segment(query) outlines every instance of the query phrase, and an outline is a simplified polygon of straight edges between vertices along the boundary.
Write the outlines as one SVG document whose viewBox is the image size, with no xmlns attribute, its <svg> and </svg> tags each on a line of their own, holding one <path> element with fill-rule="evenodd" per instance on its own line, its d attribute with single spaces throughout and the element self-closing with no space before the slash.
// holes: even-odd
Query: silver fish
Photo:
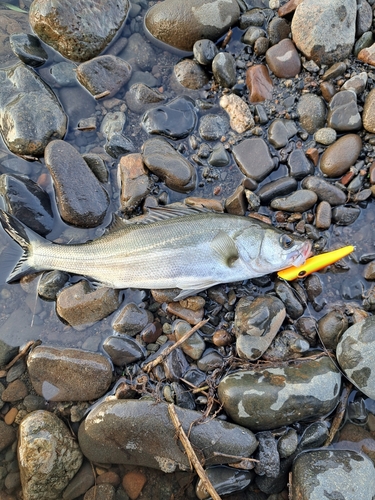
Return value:
<svg viewBox="0 0 375 500">
<path fill-rule="evenodd" d="M 292 266 L 302 265 L 311 252 L 311 241 L 302 240 L 281 231 L 254 218 L 187 209 L 150 209 L 150 214 L 137 224 L 117 218 L 107 232 L 96 240 L 81 244 L 62 245 L 53 243 L 41 237 L 15 218 L 0 210 L 0 221 L 4 229 L 23 249 L 23 254 L 8 278 L 8 282 L 16 280 L 23 276 L 37 271 L 58 270 L 85 276 L 104 285 L 118 289 L 130 288 L 153 289 L 181 288 L 178 299 L 196 293 L 214 285 L 254 278 Z"/>
</svg>

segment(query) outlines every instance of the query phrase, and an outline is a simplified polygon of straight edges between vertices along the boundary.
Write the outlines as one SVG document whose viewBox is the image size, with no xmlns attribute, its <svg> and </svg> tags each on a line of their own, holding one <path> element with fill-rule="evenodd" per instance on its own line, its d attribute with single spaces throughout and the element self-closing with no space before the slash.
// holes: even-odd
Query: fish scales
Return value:
<svg viewBox="0 0 375 500">
<path fill-rule="evenodd" d="M 114 288 L 181 288 L 186 295 L 219 283 L 227 283 L 264 275 L 296 264 L 300 265 L 310 253 L 311 243 L 291 236 L 255 219 L 227 214 L 186 210 L 177 212 L 169 209 L 159 210 L 150 213 L 152 222 L 130 223 L 118 220 L 112 229 L 96 240 L 82 244 L 68 245 L 53 244 L 32 231 L 12 216 L 0 210 L 0 221 L 4 229 L 25 250 L 23 255 L 9 277 L 11 281 L 31 272 L 54 269 L 85 276 Z M 154 219 L 162 216 L 162 221 Z"/>
</svg>

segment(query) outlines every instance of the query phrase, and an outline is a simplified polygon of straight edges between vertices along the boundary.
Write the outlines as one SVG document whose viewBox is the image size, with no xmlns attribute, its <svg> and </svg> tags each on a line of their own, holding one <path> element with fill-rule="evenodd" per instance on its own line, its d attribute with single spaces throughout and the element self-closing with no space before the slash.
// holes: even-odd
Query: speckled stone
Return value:
<svg viewBox="0 0 375 500">
<path fill-rule="evenodd" d="M 313 134 L 320 128 L 324 127 L 325 123 L 326 108 L 324 102 L 322 98 L 314 94 L 303 94 L 300 99 L 297 106 L 297 111 L 299 115 L 301 125 L 308 133 Z"/>
<path fill-rule="evenodd" d="M 194 60 L 184 59 L 175 65 L 174 70 L 174 74 L 178 82 L 184 87 L 189 89 L 196 90 L 201 88 L 209 82 L 209 78 L 204 68 Z"/>
<path fill-rule="evenodd" d="M 310 0 L 307 2 L 303 2 L 298 5 L 294 14 L 291 27 L 293 40 L 297 47 L 308 59 L 312 59 L 318 64 L 331 64 L 344 59 L 349 55 L 353 47 L 355 40 L 357 1 L 353 0 Z"/>
<path fill-rule="evenodd" d="M 292 497 L 301 500 L 320 500 L 324 498 L 337 498 L 348 500 L 372 500 L 375 487 L 375 471 L 373 463 L 366 455 L 354 451 L 334 449 L 333 450 L 321 449 L 313 451 L 308 451 L 299 455 L 294 462 L 292 472 Z"/>
<path fill-rule="evenodd" d="M 325 415 L 335 408 L 340 393 L 341 375 L 329 358 L 325 356 L 314 360 L 296 361 L 293 365 L 283 366 L 264 367 L 258 370 L 247 370 L 234 372 L 224 377 L 218 387 L 218 396 L 226 411 L 234 422 L 254 431 L 274 429 L 307 418 L 317 418 Z"/>
<path fill-rule="evenodd" d="M 328 201 L 321 201 L 318 205 L 316 211 L 315 225 L 318 229 L 322 230 L 326 230 L 330 228 L 332 217 L 332 210 L 331 206 Z"/>
<path fill-rule="evenodd" d="M 352 383 L 367 396 L 373 400 L 375 397 L 375 373 L 372 373 L 375 361 L 375 316 L 369 316 L 364 321 L 354 324 L 344 332 L 337 346 L 336 355 L 341 368 Z"/>
<path fill-rule="evenodd" d="M 79 62 L 86 61 L 100 54 L 113 38 L 127 16 L 130 2 L 126 0 L 119 2 L 115 0 L 93 0 L 89 4 L 84 0 L 76 0 L 72 2 L 68 0 L 34 0 L 30 8 L 29 17 L 30 24 L 37 35 L 46 43 L 58 51 L 66 58 Z"/>
<path fill-rule="evenodd" d="M 260 102 L 272 98 L 273 83 L 266 66 L 262 64 L 257 64 L 248 68 L 246 74 L 246 84 L 250 93 L 250 103 Z"/>
<path fill-rule="evenodd" d="M 301 62 L 300 57 L 293 42 L 289 39 L 285 38 L 275 45 L 269 48 L 266 53 L 266 61 L 271 71 L 279 78 L 292 78 L 297 76 L 301 69 Z"/>
<path fill-rule="evenodd" d="M 363 126 L 365 130 L 371 133 L 375 133 L 375 89 L 372 89 L 366 97 L 362 115 L 363 122 Z"/>
<path fill-rule="evenodd" d="M 314 135 L 314 140 L 319 143 L 325 145 L 329 145 L 336 141 L 337 135 L 337 131 L 330 127 L 325 127 L 316 131 Z"/>
<path fill-rule="evenodd" d="M 270 172 L 274 169 L 274 163 L 272 159 L 266 142 L 261 138 L 251 138 L 244 140 L 237 145 L 233 147 L 233 155 L 239 167 L 243 174 L 258 182 L 259 182 L 266 178 Z"/>
<path fill-rule="evenodd" d="M 144 24 L 147 32 L 158 41 L 163 42 L 164 46 L 169 45 L 183 51 L 192 51 L 195 42 L 205 38 L 215 41 L 231 27 L 235 25 L 240 15 L 240 10 L 238 4 L 235 0 L 228 0 L 224 2 L 220 0 L 187 0 L 182 3 L 171 0 L 166 0 L 151 7 L 145 15 Z"/>
<path fill-rule="evenodd" d="M 230 125 L 233 130 L 239 134 L 241 134 L 253 127 L 255 123 L 251 112 L 249 106 L 245 102 L 245 101 L 235 94 L 229 94 L 227 95 L 223 95 L 220 100 L 220 106 L 228 113 L 230 120 Z"/>
<path fill-rule="evenodd" d="M 31 413 L 24 418 L 19 427 L 18 458 L 24 500 L 48 500 L 61 499 L 63 491 L 79 469 L 82 463 L 82 454 L 76 441 L 67 426 L 55 415 L 49 411 L 39 410 Z"/>
<path fill-rule="evenodd" d="M 329 177 L 338 177 L 346 173 L 350 167 L 354 165 L 360 153 L 362 146 L 362 139 L 356 134 L 346 134 L 328 147 L 321 157 L 320 168 L 323 173 Z"/>
</svg>

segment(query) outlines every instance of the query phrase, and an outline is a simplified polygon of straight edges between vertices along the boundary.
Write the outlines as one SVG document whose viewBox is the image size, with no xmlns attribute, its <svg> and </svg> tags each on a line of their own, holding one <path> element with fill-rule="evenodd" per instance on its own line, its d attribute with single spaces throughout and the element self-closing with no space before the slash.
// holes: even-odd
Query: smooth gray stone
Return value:
<svg viewBox="0 0 375 500">
<path fill-rule="evenodd" d="M 189 458 L 179 445 L 175 438 L 175 428 L 170 420 L 167 403 L 157 403 L 152 400 L 113 400 L 101 403 L 91 411 L 79 428 L 78 437 L 80 447 L 85 456 L 90 460 L 98 463 L 127 464 L 156 468 L 165 472 L 172 472 L 177 469 L 190 470 Z M 210 419 L 203 425 L 194 425 L 190 427 L 192 423 L 203 416 L 200 412 L 174 407 L 184 430 L 189 433 L 190 442 L 197 450 L 201 450 L 206 460 L 206 465 L 223 464 L 238 461 L 238 458 L 229 459 L 226 455 L 231 455 L 247 457 L 251 455 L 257 446 L 257 442 L 252 432 L 236 425 L 228 423 L 218 419 Z M 219 454 L 214 457 L 214 451 Z"/>
</svg>

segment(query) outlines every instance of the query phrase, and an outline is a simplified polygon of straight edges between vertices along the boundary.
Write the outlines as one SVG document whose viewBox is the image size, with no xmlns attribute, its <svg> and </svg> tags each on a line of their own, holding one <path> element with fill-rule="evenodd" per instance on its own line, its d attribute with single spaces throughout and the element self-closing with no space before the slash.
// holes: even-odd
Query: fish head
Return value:
<svg viewBox="0 0 375 500">
<path fill-rule="evenodd" d="M 240 239 L 241 253 L 242 259 L 251 270 L 255 276 L 261 276 L 293 266 L 300 267 L 311 254 L 312 245 L 311 241 L 300 238 L 267 225 L 263 225 L 259 228 L 244 231 Z"/>
</svg>

